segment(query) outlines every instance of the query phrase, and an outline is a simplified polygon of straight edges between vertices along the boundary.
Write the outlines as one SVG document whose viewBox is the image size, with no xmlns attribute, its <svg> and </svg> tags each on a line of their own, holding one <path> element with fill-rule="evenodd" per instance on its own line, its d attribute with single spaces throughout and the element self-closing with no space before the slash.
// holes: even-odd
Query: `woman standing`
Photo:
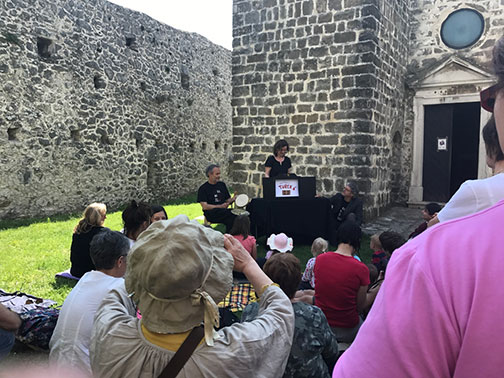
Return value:
<svg viewBox="0 0 504 378">
<path fill-rule="evenodd" d="M 71 266 L 70 273 L 74 276 L 80 278 L 87 272 L 95 269 L 94 263 L 92 262 L 89 251 L 90 244 L 93 237 L 104 229 L 103 225 L 106 218 L 106 213 L 107 209 L 105 204 L 101 203 L 93 203 L 86 207 L 86 208 L 81 219 L 74 230 L 71 247 Z"/>
<path fill-rule="evenodd" d="M 291 173 L 291 167 L 292 167 L 290 158 L 286 156 L 286 155 L 289 150 L 289 146 L 286 140 L 282 139 L 276 142 L 273 148 L 273 154 L 268 157 L 265 163 L 265 177 L 275 177 L 281 175 L 286 175 Z"/>
</svg>

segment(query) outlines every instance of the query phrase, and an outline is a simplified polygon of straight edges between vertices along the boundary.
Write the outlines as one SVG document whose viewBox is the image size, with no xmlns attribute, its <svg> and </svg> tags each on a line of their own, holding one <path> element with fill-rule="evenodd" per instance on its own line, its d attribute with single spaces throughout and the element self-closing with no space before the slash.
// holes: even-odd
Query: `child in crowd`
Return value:
<svg viewBox="0 0 504 378">
<path fill-rule="evenodd" d="M 314 258 L 309 259 L 306 265 L 306 267 L 303 275 L 301 284 L 300 289 L 315 289 L 315 278 L 313 272 L 316 257 L 322 253 L 327 252 L 328 248 L 328 242 L 324 239 L 318 236 L 313 242 L 311 248 L 311 252 Z"/>
<path fill-rule="evenodd" d="M 373 252 L 372 257 L 372 263 L 376 268 L 378 272 L 384 271 L 388 262 L 388 258 L 383 248 L 379 238 L 379 234 L 373 234 L 370 239 L 370 248 Z"/>
<path fill-rule="evenodd" d="M 259 266 L 262 268 L 268 259 L 275 254 L 280 253 L 291 252 L 293 248 L 293 239 L 288 237 L 284 232 L 279 234 L 271 234 L 266 243 L 271 248 L 266 254 L 265 258 L 259 258 L 256 260 Z"/>
<path fill-rule="evenodd" d="M 402 246 L 406 241 L 399 233 L 392 231 L 385 231 L 380 234 L 379 239 L 384 251 L 387 255 L 388 259 L 390 259 L 390 257 L 394 251 Z"/>
<path fill-rule="evenodd" d="M 267 241 L 267 245 L 271 248 L 266 255 L 266 260 L 270 258 L 273 254 L 280 253 L 291 252 L 293 248 L 293 239 L 288 237 L 285 233 L 281 233 L 277 235 L 271 234 Z"/>
<path fill-rule="evenodd" d="M 235 218 L 232 229 L 230 230 L 230 234 L 241 243 L 244 248 L 249 252 L 254 259 L 257 259 L 257 251 L 256 240 L 254 236 L 250 235 L 250 218 L 246 215 L 240 215 Z"/>
<path fill-rule="evenodd" d="M 440 210 L 441 210 L 441 206 L 439 204 L 432 202 L 433 203 L 428 203 L 422 211 L 422 216 L 424 221 L 409 235 L 408 239 L 411 239 L 417 236 L 427 229 L 428 222 L 435 217 Z"/>
</svg>

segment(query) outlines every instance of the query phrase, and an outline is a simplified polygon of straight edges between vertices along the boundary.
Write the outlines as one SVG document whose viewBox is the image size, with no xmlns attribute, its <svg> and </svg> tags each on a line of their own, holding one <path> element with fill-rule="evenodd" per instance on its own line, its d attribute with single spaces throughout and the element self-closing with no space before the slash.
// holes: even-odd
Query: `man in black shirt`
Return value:
<svg viewBox="0 0 504 378">
<path fill-rule="evenodd" d="M 337 245 L 337 240 L 335 240 L 336 231 L 343 222 L 348 221 L 352 221 L 356 223 L 360 226 L 362 224 L 363 212 L 363 204 L 361 199 L 357 198 L 358 190 L 356 183 L 352 182 L 348 182 L 343 189 L 342 193 L 338 193 L 334 196 L 330 198 L 331 206 L 331 218 L 330 231 L 331 239 L 330 241 L 332 245 Z"/>
<path fill-rule="evenodd" d="M 231 211 L 228 206 L 235 201 L 236 193 L 232 198 L 225 184 L 220 179 L 220 166 L 212 163 L 205 171 L 208 181 L 201 185 L 198 191 L 198 195 L 197 200 L 201 205 L 205 216 L 208 221 L 214 223 L 223 223 L 226 227 L 226 232 L 230 231 L 236 216 Z"/>
</svg>

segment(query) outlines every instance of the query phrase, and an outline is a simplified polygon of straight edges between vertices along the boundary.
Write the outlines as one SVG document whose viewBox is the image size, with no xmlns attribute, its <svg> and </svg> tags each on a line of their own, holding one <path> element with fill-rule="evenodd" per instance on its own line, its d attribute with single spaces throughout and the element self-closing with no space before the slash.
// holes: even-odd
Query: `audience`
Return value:
<svg viewBox="0 0 504 378">
<path fill-rule="evenodd" d="M 153 223 L 156 221 L 165 220 L 169 219 L 168 218 L 166 211 L 163 206 L 157 205 L 152 205 L 151 208 L 151 215 L 152 213 L 151 219 L 151 223 Z"/>
<path fill-rule="evenodd" d="M 374 265 L 378 272 L 385 270 L 388 262 L 388 257 L 383 248 L 379 238 L 380 234 L 373 234 L 370 239 L 370 248 L 373 252 L 372 257 L 372 264 Z"/>
<path fill-rule="evenodd" d="M 122 214 L 122 218 L 124 226 L 123 233 L 128 237 L 131 247 L 142 232 L 148 228 L 151 222 L 151 209 L 149 205 L 145 203 L 141 202 L 138 203 L 134 200 L 132 200 L 128 207 L 124 210 Z"/>
<path fill-rule="evenodd" d="M 315 305 L 322 309 L 338 341 L 349 343 L 353 341 L 362 323 L 359 313 L 363 310 L 366 305 L 367 290 L 370 283 L 368 269 L 365 264 L 356 260 L 353 256 L 360 247 L 361 229 L 356 223 L 350 221 L 344 223 L 339 227 L 337 235 L 338 241 L 338 246 L 335 252 L 329 252 L 319 255 L 316 259 L 314 271 L 316 284 L 315 289 Z"/>
<path fill-rule="evenodd" d="M 254 236 L 250 235 L 250 220 L 248 215 L 240 215 L 235 218 L 230 234 L 241 243 L 247 252 L 249 252 L 254 260 L 257 259 L 257 249 L 256 240 Z"/>
<path fill-rule="evenodd" d="M 105 204 L 101 203 L 92 203 L 85 209 L 81 219 L 75 228 L 72 239 L 70 261 L 71 259 L 71 267 L 70 272 L 73 276 L 78 278 L 82 277 L 85 273 L 95 269 L 95 267 L 90 257 L 89 246 L 94 236 L 106 229 L 103 226 L 106 216 L 107 209 Z"/>
<path fill-rule="evenodd" d="M 315 266 L 316 257 L 321 254 L 327 252 L 328 248 L 328 242 L 324 239 L 318 236 L 313 242 L 311 248 L 311 252 L 313 257 L 308 260 L 306 264 L 305 270 L 301 279 L 301 289 L 314 289 L 315 287 L 314 264 Z"/>
<path fill-rule="evenodd" d="M 90 253 L 96 269 L 86 273 L 82 277 L 66 298 L 60 311 L 59 317 L 50 342 L 50 360 L 60 366 L 69 365 L 82 370 L 91 374 L 91 369 L 89 357 L 89 347 L 95 312 L 106 294 L 113 288 L 124 285 L 123 276 L 126 270 L 126 259 L 129 249 L 128 239 L 122 234 L 116 231 L 104 230 L 93 238 L 90 247 Z"/>
<path fill-rule="evenodd" d="M 504 368 L 504 363 L 502 358 L 504 327 L 500 317 L 504 310 L 504 303 L 500 300 L 504 295 L 503 285 L 497 285 L 504 269 L 504 259 L 500 249 L 504 243 L 504 235 L 501 224 L 504 219 L 504 201 L 500 200 L 496 205 L 460 219 L 444 222 L 423 235 L 408 242 L 392 257 L 383 286 L 367 319 L 352 347 L 339 359 L 332 377 L 394 377 L 405 376 L 428 377 L 500 377 Z M 499 83 L 481 92 L 481 104 L 484 109 L 494 113 L 500 144 L 504 148 L 504 36 L 495 45 L 493 64 Z M 381 358 L 370 358 L 378 349 Z"/>
<path fill-rule="evenodd" d="M 408 236 L 408 239 L 411 239 L 417 236 L 427 229 L 428 225 L 428 222 L 432 220 L 437 214 L 441 209 L 440 205 L 434 202 L 427 204 L 422 211 L 423 222 Z"/>
<path fill-rule="evenodd" d="M 385 231 L 380 234 L 379 239 L 382 247 L 387 255 L 388 259 L 390 259 L 390 257 L 394 251 L 402 246 L 406 241 L 399 233 L 392 231 Z"/>
<path fill-rule="evenodd" d="M 154 223 L 139 237 L 129 256 L 125 285 L 113 289 L 103 301 L 96 314 L 91 346 L 91 364 L 95 375 L 103 378 L 112 377 L 158 377 L 168 364 L 183 341 L 190 333 L 196 336 L 200 323 L 204 324 L 201 344 L 182 365 L 181 376 L 190 377 L 209 376 L 222 377 L 226 376 L 247 377 L 252 375 L 260 377 L 280 377 L 284 372 L 293 338 L 294 326 L 294 313 L 289 299 L 258 266 L 251 256 L 236 239 L 191 221 L 186 216 L 180 215 L 170 220 Z M 231 288 L 233 265 L 235 270 L 243 272 L 254 287 L 260 299 L 259 317 L 255 320 L 244 324 L 235 324 L 215 332 L 213 328 L 219 324 L 217 305 Z M 142 315 L 141 320 L 136 317 L 133 302 L 137 304 Z"/>
<path fill-rule="evenodd" d="M 301 302 L 291 303 L 294 310 L 295 320 L 294 336 L 289 358 L 283 377 L 329 377 L 338 356 L 338 345 L 336 339 L 327 322 L 326 318 L 320 308 Z M 299 260 L 291 253 L 273 255 L 266 263 L 263 271 L 270 277 L 273 282 L 278 283 L 283 291 L 292 301 L 300 282 L 301 272 Z M 260 304 L 255 302 L 248 305 L 243 312 L 241 320 L 245 322 L 252 321 L 258 317 Z"/>
<path fill-rule="evenodd" d="M 272 233 L 267 240 L 267 245 L 271 248 L 266 254 L 266 259 L 268 259 L 275 254 L 282 253 L 291 252 L 293 248 L 293 239 L 284 234 L 285 233 L 281 233 L 277 235 Z"/>
<path fill-rule="evenodd" d="M 465 181 L 439 213 L 429 221 L 428 226 L 469 215 L 490 207 L 504 198 L 504 155 L 499 144 L 499 139 L 495 122 L 495 118 L 492 116 L 483 129 L 482 135 L 485 143 L 487 159 L 487 165 L 493 170 L 493 176 L 483 179 Z"/>
</svg>

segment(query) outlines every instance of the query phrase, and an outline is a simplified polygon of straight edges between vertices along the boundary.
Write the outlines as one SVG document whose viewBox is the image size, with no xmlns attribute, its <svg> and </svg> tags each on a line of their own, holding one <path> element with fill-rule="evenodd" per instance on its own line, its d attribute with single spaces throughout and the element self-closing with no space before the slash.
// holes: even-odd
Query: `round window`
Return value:
<svg viewBox="0 0 504 378">
<path fill-rule="evenodd" d="M 477 11 L 470 9 L 460 9 L 450 14 L 442 24 L 441 29 L 441 37 L 443 41 L 448 47 L 456 49 L 462 49 L 472 45 L 479 40 L 484 30 L 484 20 L 482 15 Z"/>
</svg>

